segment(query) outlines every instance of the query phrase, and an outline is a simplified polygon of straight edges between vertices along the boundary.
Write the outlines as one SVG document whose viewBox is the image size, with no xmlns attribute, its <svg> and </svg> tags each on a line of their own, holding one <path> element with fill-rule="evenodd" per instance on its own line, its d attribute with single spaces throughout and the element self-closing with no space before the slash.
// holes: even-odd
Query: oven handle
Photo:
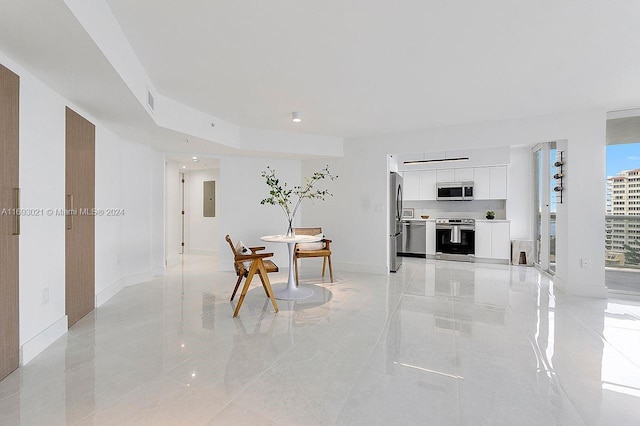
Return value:
<svg viewBox="0 0 640 426">
<path fill-rule="evenodd" d="M 450 235 L 450 242 L 454 244 L 459 244 L 461 241 L 461 237 L 460 226 L 458 225 L 453 225 L 451 234 Z"/>
</svg>

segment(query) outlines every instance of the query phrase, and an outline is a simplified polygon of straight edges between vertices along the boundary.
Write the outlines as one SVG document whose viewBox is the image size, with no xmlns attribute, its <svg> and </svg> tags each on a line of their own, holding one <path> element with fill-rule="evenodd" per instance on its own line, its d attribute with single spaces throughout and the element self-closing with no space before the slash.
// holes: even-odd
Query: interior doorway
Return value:
<svg viewBox="0 0 640 426">
<path fill-rule="evenodd" d="M 20 81 L 19 76 L 0 64 L 0 209 L 4 210 L 0 216 L 0 379 L 4 378 L 19 366 L 19 247 L 20 221 L 19 209 L 20 205 L 19 174 L 19 103 Z"/>
<path fill-rule="evenodd" d="M 95 216 L 91 213 L 95 208 L 95 126 L 67 106 L 66 111 L 66 149 L 65 166 L 66 170 L 65 191 L 65 229 L 65 307 L 69 328 L 95 308 Z"/>
<path fill-rule="evenodd" d="M 557 226 L 556 214 L 558 201 L 556 188 L 558 183 L 556 182 L 558 154 L 556 141 L 538 144 L 533 149 L 534 191 L 534 221 L 535 255 L 534 264 L 542 270 L 554 275 L 556 271 L 556 248 Z"/>
</svg>

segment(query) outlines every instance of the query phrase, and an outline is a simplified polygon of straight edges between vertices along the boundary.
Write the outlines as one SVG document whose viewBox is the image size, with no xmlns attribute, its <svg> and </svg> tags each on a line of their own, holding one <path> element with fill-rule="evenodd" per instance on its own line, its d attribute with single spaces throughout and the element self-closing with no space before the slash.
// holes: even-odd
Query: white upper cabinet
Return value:
<svg viewBox="0 0 640 426">
<path fill-rule="evenodd" d="M 436 200 L 437 193 L 436 182 L 437 178 L 437 174 L 435 170 L 429 171 L 419 171 L 419 182 L 420 186 L 419 191 L 421 200 Z"/>
<path fill-rule="evenodd" d="M 438 183 L 445 182 L 454 182 L 455 180 L 455 174 L 454 169 L 439 169 L 441 170 L 437 170 L 437 181 Z"/>
<path fill-rule="evenodd" d="M 507 171 L 506 166 L 497 166 L 495 167 L 482 167 L 474 169 L 474 199 L 498 199 L 503 200 L 507 198 Z"/>
<path fill-rule="evenodd" d="M 460 168 L 458 169 L 443 169 L 437 170 L 437 183 L 455 182 L 459 182 L 474 181 L 474 168 Z"/>
<path fill-rule="evenodd" d="M 499 167 L 490 167 L 490 178 L 491 186 L 490 193 L 491 199 L 507 199 L 507 171 L 506 166 L 501 166 Z"/>
<path fill-rule="evenodd" d="M 469 182 L 474 180 L 474 169 L 472 168 L 462 168 L 458 169 L 454 169 L 454 181 L 457 182 Z"/>
<path fill-rule="evenodd" d="M 481 168 L 476 168 L 474 171 L 474 199 L 490 199 L 491 186 L 490 177 L 490 172 L 489 167 L 483 167 Z"/>
<path fill-rule="evenodd" d="M 474 182 L 474 198 L 480 200 L 488 200 L 493 199 L 502 200 L 506 199 L 507 193 L 507 171 L 506 166 L 494 166 L 488 167 L 410 171 L 403 171 L 404 195 L 404 200 L 425 200 L 434 201 L 437 197 L 437 184 L 449 182 Z"/>
<path fill-rule="evenodd" d="M 405 171 L 403 174 L 403 196 L 404 200 L 420 200 L 420 171 Z"/>
</svg>

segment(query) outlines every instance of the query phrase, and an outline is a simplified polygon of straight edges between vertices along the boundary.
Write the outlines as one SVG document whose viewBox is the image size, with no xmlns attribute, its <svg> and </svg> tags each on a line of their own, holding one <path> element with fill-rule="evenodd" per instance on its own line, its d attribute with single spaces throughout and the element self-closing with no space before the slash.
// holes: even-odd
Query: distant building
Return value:
<svg viewBox="0 0 640 426">
<path fill-rule="evenodd" d="M 613 177 L 607 178 L 607 191 L 606 214 L 609 216 L 640 216 L 640 168 L 635 170 L 623 171 Z M 640 221 L 618 220 L 609 218 L 607 221 L 606 228 L 606 241 L 607 259 L 612 261 L 614 257 L 619 261 L 611 263 L 619 263 L 620 256 L 614 256 L 617 253 L 623 253 L 626 245 L 640 251 Z"/>
</svg>

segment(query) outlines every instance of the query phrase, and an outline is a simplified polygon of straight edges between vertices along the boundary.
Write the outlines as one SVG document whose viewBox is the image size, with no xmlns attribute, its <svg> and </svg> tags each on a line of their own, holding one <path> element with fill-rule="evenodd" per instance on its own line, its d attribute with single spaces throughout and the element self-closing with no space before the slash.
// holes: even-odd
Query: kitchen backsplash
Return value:
<svg viewBox="0 0 640 426">
<path fill-rule="evenodd" d="M 471 201 L 404 201 L 403 208 L 415 208 L 414 217 L 419 219 L 421 215 L 429 215 L 431 219 L 443 217 L 452 218 L 465 218 L 484 219 L 488 210 L 494 211 L 498 220 L 502 220 L 506 219 L 506 213 L 505 200 L 475 200 Z"/>
</svg>

